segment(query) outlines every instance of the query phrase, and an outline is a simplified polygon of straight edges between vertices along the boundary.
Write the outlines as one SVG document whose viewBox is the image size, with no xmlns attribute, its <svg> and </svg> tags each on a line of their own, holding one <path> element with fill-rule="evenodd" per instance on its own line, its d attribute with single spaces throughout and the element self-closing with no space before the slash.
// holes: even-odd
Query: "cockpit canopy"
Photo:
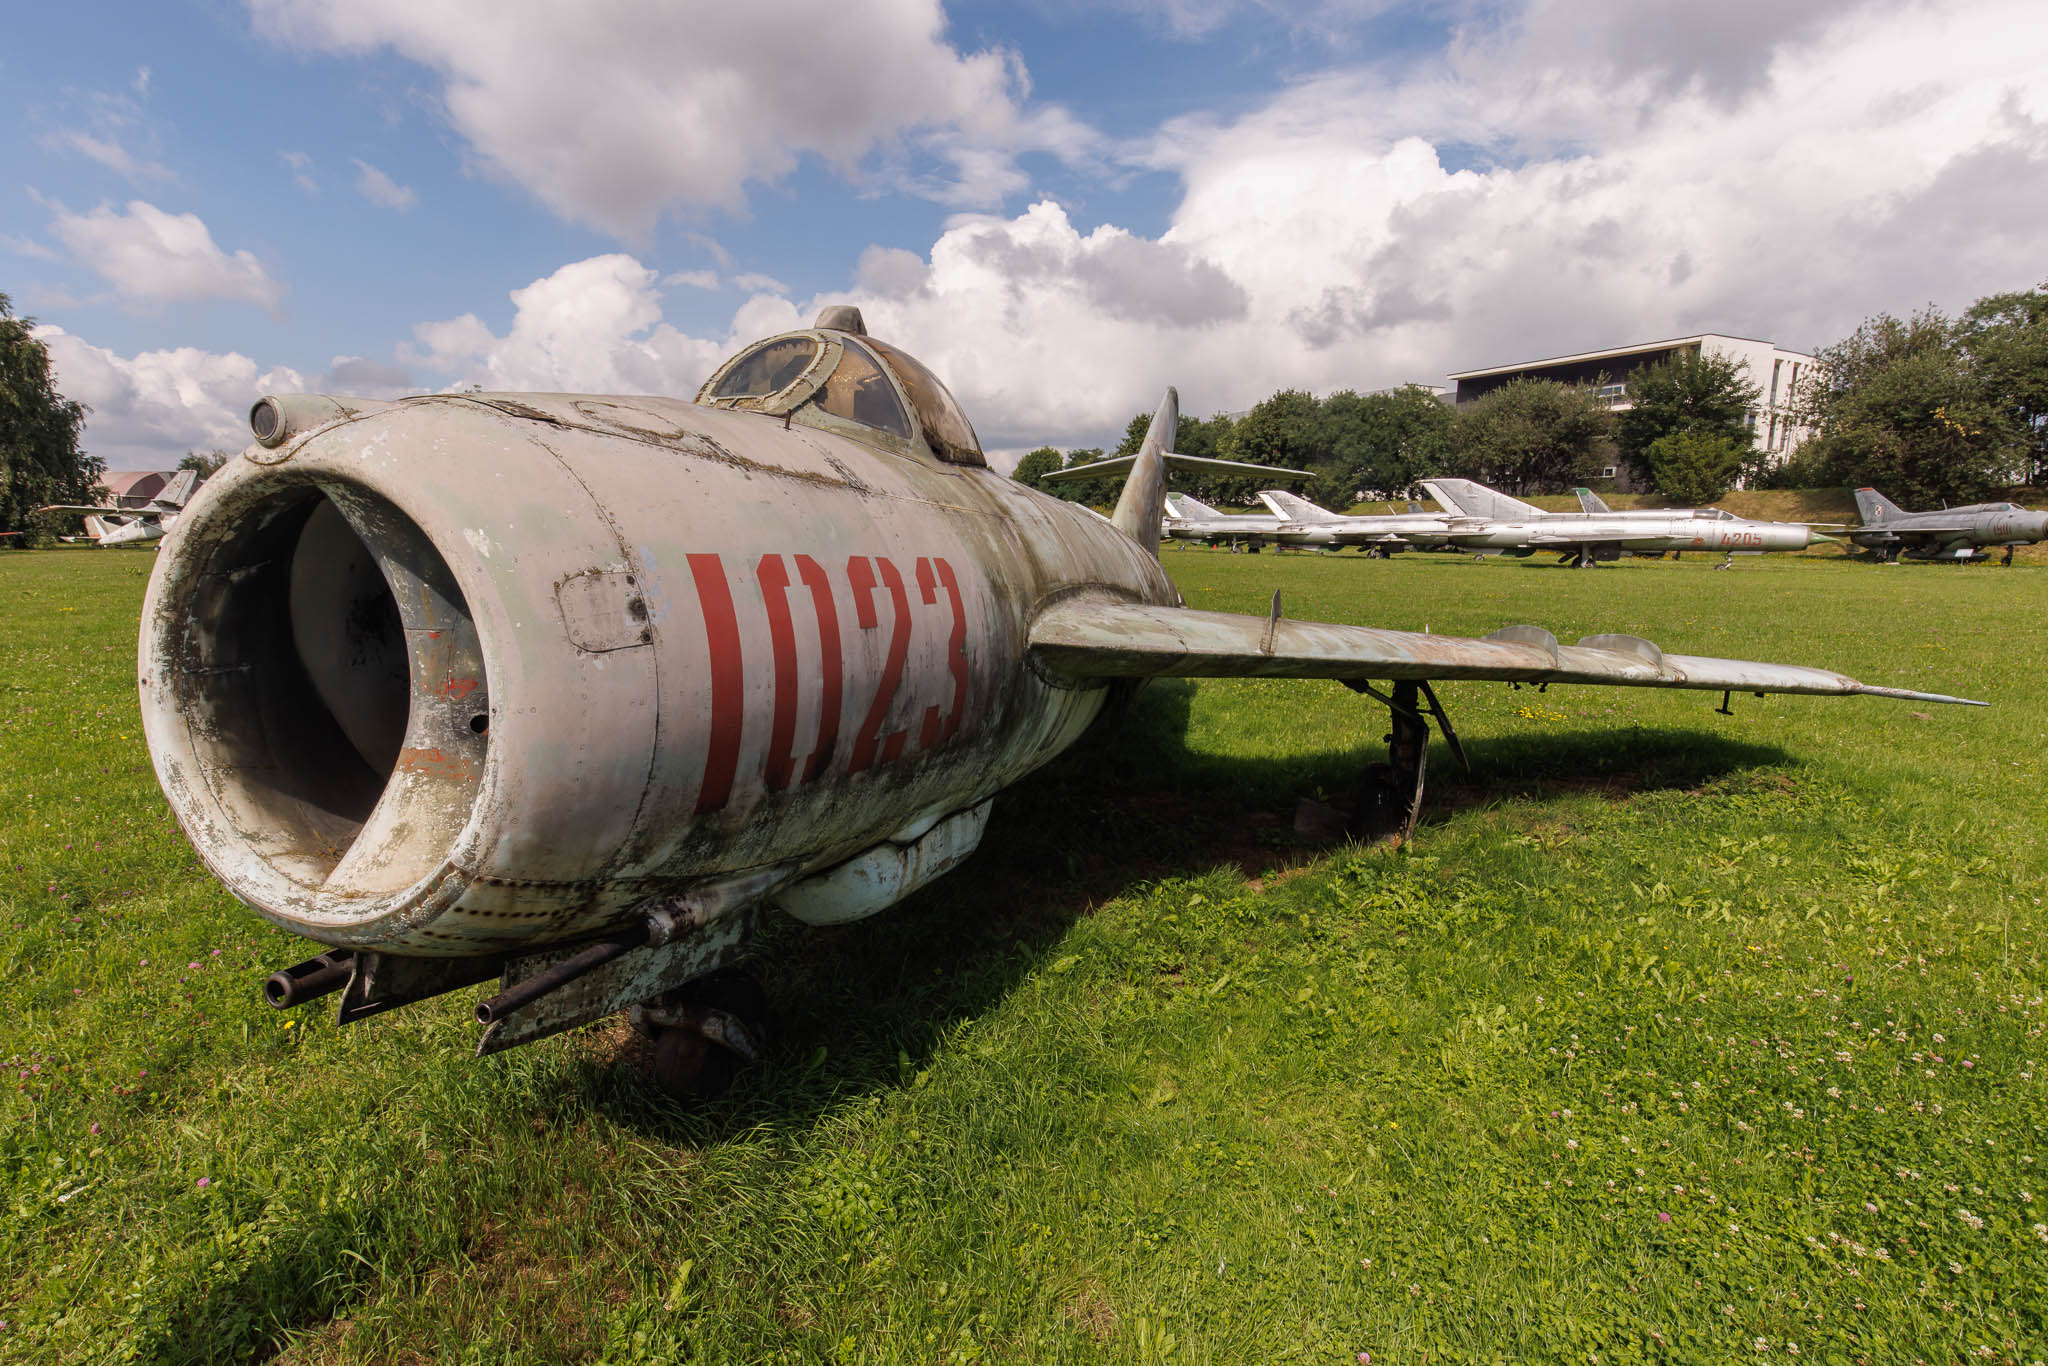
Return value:
<svg viewBox="0 0 2048 1366">
<path fill-rule="evenodd" d="M 713 374 L 695 399 L 699 404 L 781 416 L 903 454 L 916 454 L 920 446 L 941 460 L 954 465 L 986 466 L 976 435 L 956 400 L 931 371 L 905 352 L 867 336 L 858 310 L 841 306 L 825 310 L 812 329 L 770 337 L 738 353 Z"/>
</svg>

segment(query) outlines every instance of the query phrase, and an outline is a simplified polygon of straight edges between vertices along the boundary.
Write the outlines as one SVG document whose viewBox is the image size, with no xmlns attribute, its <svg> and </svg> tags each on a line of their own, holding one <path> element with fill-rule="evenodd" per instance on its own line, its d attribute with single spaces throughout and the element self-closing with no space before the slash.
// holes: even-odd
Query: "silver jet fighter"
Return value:
<svg viewBox="0 0 2048 1366">
<path fill-rule="evenodd" d="M 498 986 L 474 1007 L 489 1053 L 631 1008 L 665 1086 L 688 1092 L 761 1049 L 745 993 L 724 973 L 768 916 L 828 927 L 878 913 L 970 856 L 1006 788 L 1080 740 L 1103 707 L 1152 677 L 1293 677 L 1340 681 L 1392 708 L 1390 765 L 1374 767 L 1357 819 L 1363 834 L 1401 837 L 1413 826 L 1430 723 L 1444 724 L 1432 683 L 1459 679 L 1956 700 L 1866 685 L 1825 669 L 1666 654 L 1646 640 L 1610 634 L 1567 645 L 1528 625 L 1474 640 L 1283 618 L 1188 610 L 1156 555 L 1178 403 L 1168 389 L 1137 455 L 1067 474 L 1128 473 L 1111 518 L 1048 496 L 988 468 L 969 421 L 933 372 L 837 307 L 811 327 L 751 344 L 716 370 L 695 399 L 450 392 L 395 400 L 265 397 L 251 413 L 256 442 L 205 483 L 163 543 L 145 600 L 139 651 L 140 713 L 169 806 L 208 868 L 254 913 L 324 949 L 264 984 L 280 1008 L 337 991 L 344 1023 L 495 977 Z"/>
<path fill-rule="evenodd" d="M 86 537 L 99 547 L 146 543 L 162 538 L 187 505 L 200 483 L 199 471 L 187 469 L 180 472 L 151 498 L 133 502 L 117 499 L 105 504 L 85 505 L 49 505 L 35 511 L 84 514 Z"/>
<path fill-rule="evenodd" d="M 1162 533 L 1167 539 L 1193 541 L 1203 544 L 1241 546 L 1255 553 L 1267 542 L 1280 542 L 1282 532 L 1290 528 L 1290 521 L 1281 514 L 1225 514 L 1183 493 L 1168 493 L 1165 498 L 1166 515 L 1162 520 Z"/>
<path fill-rule="evenodd" d="M 1334 513 L 1285 490 L 1266 490 L 1257 494 L 1270 510 L 1288 520 L 1302 539 L 1293 543 L 1328 545 L 1356 545 L 1371 558 L 1384 558 L 1412 547 L 1445 545 L 1450 518 L 1446 513 L 1430 513 L 1411 502 L 1409 512 L 1379 515 L 1351 515 Z"/>
<path fill-rule="evenodd" d="M 1852 542 L 1877 551 L 1881 560 L 1894 563 L 1901 557 L 1966 561 L 1976 558 L 1981 547 L 2003 546 L 2002 564 L 2011 565 L 2015 547 L 2048 539 L 2048 512 L 2029 511 L 2012 502 L 1989 503 L 1918 513 L 1904 512 L 1873 488 L 1861 488 L 1855 495 L 1863 526 L 1850 532 Z"/>
<path fill-rule="evenodd" d="M 1625 554 L 1658 555 L 1672 551 L 1723 552 L 1731 561 L 1734 554 L 1805 549 L 1814 542 L 1832 540 L 1802 524 L 1744 520 L 1718 509 L 1680 509 L 1657 514 L 1641 510 L 1625 514 L 1551 513 L 1468 480 L 1447 478 L 1421 481 L 1435 500 L 1463 514 L 1449 525 L 1448 541 L 1467 549 L 1525 555 L 1543 551 L 1556 551 L 1562 559 L 1587 568 Z"/>
</svg>

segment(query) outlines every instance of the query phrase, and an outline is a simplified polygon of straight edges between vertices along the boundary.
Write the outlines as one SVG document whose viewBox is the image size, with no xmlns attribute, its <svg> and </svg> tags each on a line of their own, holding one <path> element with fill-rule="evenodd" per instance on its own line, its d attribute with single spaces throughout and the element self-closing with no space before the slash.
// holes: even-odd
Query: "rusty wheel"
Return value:
<svg viewBox="0 0 2048 1366">
<path fill-rule="evenodd" d="M 738 972 L 721 972 L 679 988 L 646 1014 L 654 1037 L 654 1080 L 663 1091 L 678 1100 L 701 1101 L 719 1098 L 730 1088 L 742 1068 L 762 1055 L 768 1038 L 769 1007 L 765 994 L 752 978 Z"/>
</svg>

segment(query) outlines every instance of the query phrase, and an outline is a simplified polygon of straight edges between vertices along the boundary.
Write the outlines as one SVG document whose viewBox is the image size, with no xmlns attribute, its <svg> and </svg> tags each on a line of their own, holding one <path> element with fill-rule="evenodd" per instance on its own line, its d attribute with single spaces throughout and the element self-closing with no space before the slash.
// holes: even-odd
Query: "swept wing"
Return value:
<svg viewBox="0 0 2048 1366">
<path fill-rule="evenodd" d="M 1029 632 L 1033 657 L 1045 671 L 1071 680 L 1166 677 L 1290 677 L 1398 681 L 1476 680 L 1838 695 L 1871 695 L 1933 703 L 1986 704 L 1952 696 L 1870 685 L 1826 669 L 1664 653 L 1651 642 L 1628 635 L 1595 635 L 1567 647 L 1539 627 L 1513 626 L 1479 639 L 1193 610 L 1083 597 L 1065 600 L 1040 614 Z"/>
</svg>

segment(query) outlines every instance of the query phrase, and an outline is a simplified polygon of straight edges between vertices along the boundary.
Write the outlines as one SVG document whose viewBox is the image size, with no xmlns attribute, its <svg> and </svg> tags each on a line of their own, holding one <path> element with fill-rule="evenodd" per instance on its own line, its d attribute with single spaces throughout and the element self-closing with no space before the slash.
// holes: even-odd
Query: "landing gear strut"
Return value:
<svg viewBox="0 0 2048 1366">
<path fill-rule="evenodd" d="M 1386 737 L 1389 761 L 1367 765 L 1360 779 L 1349 833 L 1365 843 L 1404 843 L 1412 834 L 1420 812 L 1424 788 L 1430 719 L 1434 719 L 1460 763 L 1469 771 L 1469 763 L 1443 708 L 1427 681 L 1406 680 L 1393 683 L 1390 697 L 1362 681 L 1345 680 L 1346 685 L 1388 705 L 1391 727 Z"/>
<path fill-rule="evenodd" d="M 2002 566 L 2010 567 L 2013 563 L 2015 547 L 2009 545 L 2004 548 L 2003 555 L 2001 561 Z"/>
</svg>

